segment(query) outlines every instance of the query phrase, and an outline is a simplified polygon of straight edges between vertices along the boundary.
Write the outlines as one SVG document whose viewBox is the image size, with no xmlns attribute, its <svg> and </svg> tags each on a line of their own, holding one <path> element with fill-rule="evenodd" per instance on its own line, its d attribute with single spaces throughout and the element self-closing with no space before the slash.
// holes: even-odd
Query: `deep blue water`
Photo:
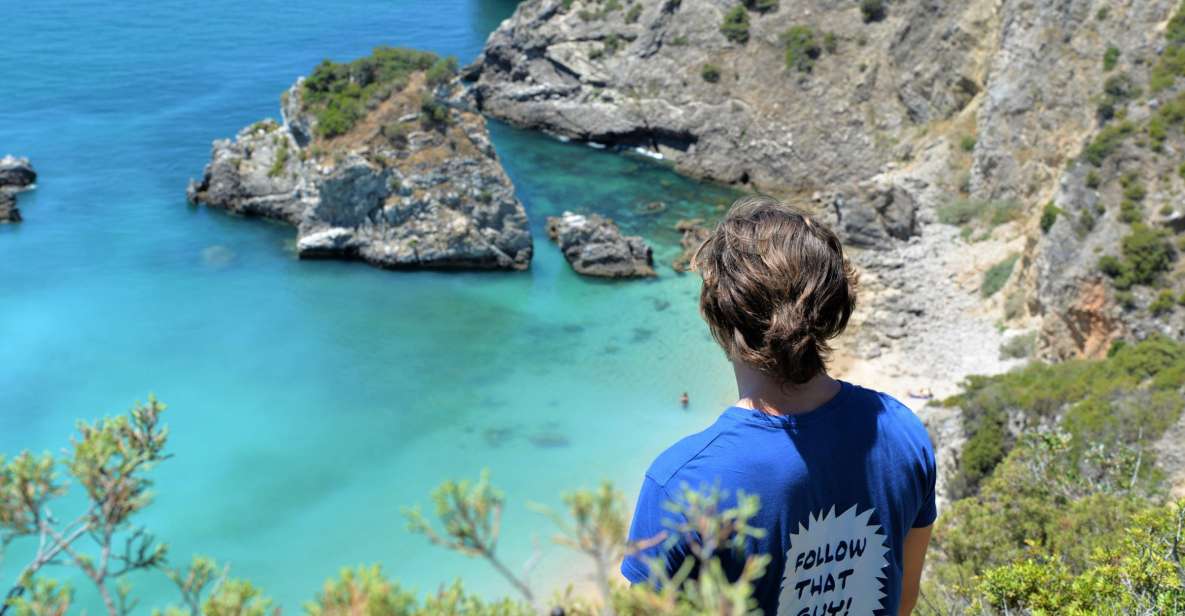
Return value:
<svg viewBox="0 0 1185 616">
<path fill-rule="evenodd" d="M 676 251 L 675 220 L 707 212 L 730 198 L 728 192 L 682 179 L 659 165 L 491 124 L 495 145 L 530 214 L 537 254 L 529 273 L 385 272 L 357 263 L 297 261 L 291 228 L 187 206 L 184 185 L 208 161 L 210 142 L 266 116 L 278 117 L 279 93 L 323 58 L 350 60 L 381 44 L 418 47 L 472 61 L 486 36 L 516 3 L 505 0 L 408 0 L 352 2 L 59 2 L 50 0 L 5 11 L 5 37 L 0 43 L 0 152 L 30 156 L 40 175 L 38 188 L 19 199 L 25 223 L 0 227 L 0 453 L 64 448 L 76 419 L 119 413 L 152 391 L 169 404 L 172 458 L 158 469 L 157 501 L 141 520 L 171 545 L 174 564 L 204 553 L 231 564 L 233 574 L 254 580 L 291 612 L 341 566 L 376 562 L 405 584 L 427 591 L 458 576 L 488 595 L 510 592 L 484 565 L 439 550 L 405 531 L 401 508 L 427 502 L 429 489 L 448 477 L 472 477 L 486 467 L 510 498 L 502 547 L 510 563 L 525 561 L 537 536 L 545 552 L 535 578 L 545 586 L 568 575 L 571 555 L 546 543 L 554 528 L 524 505 L 529 501 L 557 504 L 560 491 L 609 478 L 633 496 L 647 462 L 670 440 L 707 424 L 732 393 L 729 373 L 696 314 L 697 280 L 666 268 Z M 662 266 L 655 281 L 609 283 L 577 278 L 542 231 L 544 218 L 567 209 L 603 212 L 654 241 Z M 144 613 L 172 598 L 159 575 L 134 578 Z M 28 544 L 15 545 L 0 564 L 0 592 L 15 575 Z M 658 199 L 669 205 L 662 215 L 642 215 L 640 206 Z M 85 583 L 60 569 L 48 571 L 85 589 Z M 680 410 L 676 398 L 687 389 L 692 409 Z M 94 613 L 94 596 L 84 591 L 78 599 Z"/>
</svg>

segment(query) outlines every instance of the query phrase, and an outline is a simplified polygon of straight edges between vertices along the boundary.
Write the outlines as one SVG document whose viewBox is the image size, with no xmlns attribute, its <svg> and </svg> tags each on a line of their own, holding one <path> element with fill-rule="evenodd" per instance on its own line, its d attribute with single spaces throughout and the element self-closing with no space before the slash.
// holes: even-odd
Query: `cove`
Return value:
<svg viewBox="0 0 1185 616">
<path fill-rule="evenodd" d="M 152 391 L 168 404 L 173 458 L 157 470 L 157 500 L 142 522 L 170 545 L 173 563 L 204 553 L 231 565 L 233 574 L 253 580 L 288 611 L 298 610 L 339 567 L 374 562 L 403 584 L 426 591 L 460 576 L 476 591 L 499 596 L 511 591 L 481 563 L 444 552 L 405 532 L 401 509 L 428 501 L 429 490 L 446 478 L 474 477 L 485 467 L 509 498 L 501 549 L 508 563 L 524 563 L 537 536 L 544 554 L 533 578 L 541 584 L 566 576 L 571 553 L 549 545 L 550 523 L 526 507 L 528 500 L 558 507 L 561 491 L 611 478 L 632 498 L 649 461 L 669 442 L 706 425 L 732 400 L 732 376 L 696 313 L 697 278 L 675 274 L 668 265 L 678 251 L 677 219 L 713 214 L 733 193 L 690 181 L 649 160 L 601 151 L 490 123 L 495 146 L 526 207 L 535 239 L 535 259 L 526 273 L 385 272 L 358 263 L 297 261 L 290 228 L 185 205 L 184 186 L 208 161 L 210 144 L 265 116 L 278 117 L 279 92 L 325 57 L 350 60 L 381 44 L 417 47 L 469 61 L 515 2 L 475 0 L 363 2 L 327 10 L 323 3 L 237 3 L 220 0 L 202 4 L 167 1 L 132 8 L 96 3 L 39 2 L 9 16 L 12 52 L 0 72 L 7 91 L 0 113 L 0 150 L 30 157 L 40 174 L 38 189 L 20 197 L 25 223 L 0 227 L 0 453 L 63 449 L 77 419 L 120 413 Z M 544 218 L 568 210 L 600 212 L 654 243 L 660 276 L 657 280 L 613 283 L 576 277 L 544 233 Z M 144 612 L 176 597 L 161 575 L 131 579 Z M 80 608 L 97 606 L 84 581 L 58 569 L 48 573 L 75 583 Z M 0 565 L 0 581 L 11 582 L 23 553 L 12 548 Z M 683 390 L 692 398 L 688 411 L 677 402 Z"/>
</svg>

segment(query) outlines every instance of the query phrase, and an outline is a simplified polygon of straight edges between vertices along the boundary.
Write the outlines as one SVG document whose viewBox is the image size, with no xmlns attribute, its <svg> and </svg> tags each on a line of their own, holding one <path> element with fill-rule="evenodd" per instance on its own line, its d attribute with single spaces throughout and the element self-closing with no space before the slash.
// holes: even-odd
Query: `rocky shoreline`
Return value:
<svg viewBox="0 0 1185 616">
<path fill-rule="evenodd" d="M 282 123 L 264 120 L 242 130 L 234 140 L 217 140 L 202 179 L 191 181 L 187 191 L 190 201 L 240 214 L 280 220 L 296 227 L 299 257 L 358 259 L 379 267 L 395 269 L 415 268 L 527 270 L 533 252 L 526 214 L 491 145 L 484 120 L 480 115 L 447 105 L 444 101 L 456 89 L 455 66 L 428 53 L 380 48 L 375 56 L 347 65 L 323 64 L 310 78 L 299 80 L 284 96 Z M 402 72 L 385 83 L 373 82 L 365 101 L 339 100 L 334 80 L 347 79 L 352 66 L 384 63 Z M 338 106 L 357 103 L 359 112 L 343 120 Z"/>
<path fill-rule="evenodd" d="M 27 158 L 19 158 L 12 155 L 5 155 L 0 161 L 0 224 L 21 222 L 22 218 L 20 211 L 17 206 L 17 193 L 31 189 L 35 184 L 37 175 Z"/>
</svg>

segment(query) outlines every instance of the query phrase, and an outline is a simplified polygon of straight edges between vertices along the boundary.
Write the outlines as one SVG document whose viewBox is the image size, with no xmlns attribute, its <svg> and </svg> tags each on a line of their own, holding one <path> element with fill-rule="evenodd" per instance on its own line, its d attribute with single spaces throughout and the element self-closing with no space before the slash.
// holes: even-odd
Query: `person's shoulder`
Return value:
<svg viewBox="0 0 1185 616">
<path fill-rule="evenodd" d="M 879 423 L 883 428 L 892 430 L 904 437 L 927 446 L 931 445 L 928 431 L 921 419 L 906 405 L 890 394 L 856 385 L 852 385 L 853 393 L 859 404 L 877 412 L 879 417 Z"/>
<path fill-rule="evenodd" d="M 722 428 L 719 420 L 703 431 L 684 437 L 659 454 L 647 470 L 646 476 L 663 488 L 689 463 L 703 454 L 722 433 Z"/>
</svg>

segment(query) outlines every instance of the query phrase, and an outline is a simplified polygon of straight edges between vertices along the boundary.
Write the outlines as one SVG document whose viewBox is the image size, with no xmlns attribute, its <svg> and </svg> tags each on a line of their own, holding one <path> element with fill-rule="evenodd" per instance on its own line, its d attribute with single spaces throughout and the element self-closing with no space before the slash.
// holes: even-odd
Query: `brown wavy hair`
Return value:
<svg viewBox="0 0 1185 616">
<path fill-rule="evenodd" d="M 787 384 L 803 384 L 825 370 L 831 349 L 828 342 L 843 332 L 856 305 L 857 273 L 845 257 L 837 234 L 802 211 L 770 197 L 757 195 L 739 198 L 694 256 L 693 264 L 703 277 L 700 310 L 714 337 L 732 360 L 740 360 Z"/>
</svg>

